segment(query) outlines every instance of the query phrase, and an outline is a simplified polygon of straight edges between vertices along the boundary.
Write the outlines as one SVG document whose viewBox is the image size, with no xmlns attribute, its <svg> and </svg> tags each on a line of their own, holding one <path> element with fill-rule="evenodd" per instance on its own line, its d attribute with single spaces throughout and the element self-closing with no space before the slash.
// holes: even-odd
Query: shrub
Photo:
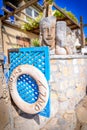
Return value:
<svg viewBox="0 0 87 130">
<path fill-rule="evenodd" d="M 40 13 L 38 17 L 35 18 L 35 20 L 30 18 L 27 18 L 28 22 L 29 20 L 29 25 L 28 23 L 24 23 L 21 28 L 24 30 L 29 30 L 29 31 L 39 27 L 39 23 L 42 17 L 42 13 Z M 74 14 L 72 12 L 68 11 L 67 12 L 65 8 L 63 9 L 62 9 L 71 19 L 77 23 L 78 23 L 78 21 Z M 53 14 L 56 18 L 61 18 L 61 19 L 65 17 L 60 11 L 56 10 L 55 11 L 54 9 Z"/>
<path fill-rule="evenodd" d="M 70 11 L 66 11 L 65 7 L 64 9 L 62 9 L 71 19 L 77 23 L 78 23 L 78 21 L 74 14 Z M 65 17 L 60 11 L 56 10 L 54 12 L 53 10 L 53 15 L 58 18 L 64 18 Z"/>
<path fill-rule="evenodd" d="M 40 46 L 40 42 L 38 38 L 34 39 L 32 39 L 31 42 L 32 46 L 39 47 Z"/>
</svg>

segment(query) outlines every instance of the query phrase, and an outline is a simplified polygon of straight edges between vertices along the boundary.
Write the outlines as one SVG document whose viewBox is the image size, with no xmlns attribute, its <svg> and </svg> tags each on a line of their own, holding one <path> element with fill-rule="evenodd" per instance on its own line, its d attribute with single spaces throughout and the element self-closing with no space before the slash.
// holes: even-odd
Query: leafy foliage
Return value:
<svg viewBox="0 0 87 130">
<path fill-rule="evenodd" d="M 39 16 L 34 19 L 28 18 L 26 19 L 30 22 L 29 23 L 25 23 L 22 25 L 22 29 L 25 30 L 29 30 L 29 31 L 39 27 L 39 23 L 42 17 L 42 13 L 40 13 Z M 68 11 L 67 12 L 65 8 L 63 9 L 62 9 L 71 19 L 77 23 L 78 23 L 78 21 L 74 14 L 72 12 Z M 65 17 L 60 11 L 56 10 L 54 12 L 53 10 L 53 15 L 58 18 L 62 18 L 61 19 Z M 52 0 L 52 1 L 53 1 L 54 0 Z"/>
<path fill-rule="evenodd" d="M 78 21 L 74 14 L 71 14 L 73 13 L 69 11 L 68 13 L 68 11 L 66 12 L 69 17 L 74 21 L 77 23 L 78 23 Z"/>
<path fill-rule="evenodd" d="M 34 39 L 32 39 L 31 42 L 32 46 L 39 47 L 40 46 L 40 42 L 38 38 Z"/>
<path fill-rule="evenodd" d="M 42 17 L 42 13 L 40 13 L 39 16 L 34 19 L 30 18 L 27 18 L 27 21 L 30 23 L 25 23 L 22 25 L 22 29 L 27 30 L 32 30 L 39 27 L 39 23 Z"/>
<path fill-rule="evenodd" d="M 49 3 L 47 4 L 52 4 L 54 0 L 47 0 L 45 1 Z"/>
<path fill-rule="evenodd" d="M 87 41 L 87 36 L 85 39 L 86 43 Z"/>
<path fill-rule="evenodd" d="M 61 12 L 60 14 L 60 11 L 56 10 L 54 12 L 53 10 L 53 15 L 58 18 L 64 18 L 64 16 Z"/>
<path fill-rule="evenodd" d="M 62 9 L 71 19 L 77 23 L 78 23 L 78 21 L 74 14 L 70 11 L 66 11 L 65 7 L 64 9 Z M 64 18 L 65 17 L 60 11 L 56 10 L 53 12 L 53 15 L 58 18 Z"/>
</svg>

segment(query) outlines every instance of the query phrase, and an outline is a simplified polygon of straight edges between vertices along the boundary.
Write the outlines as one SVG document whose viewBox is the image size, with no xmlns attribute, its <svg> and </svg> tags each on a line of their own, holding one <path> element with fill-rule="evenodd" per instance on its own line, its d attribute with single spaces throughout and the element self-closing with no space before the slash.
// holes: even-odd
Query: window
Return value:
<svg viewBox="0 0 87 130">
<path fill-rule="evenodd" d="M 26 14 L 33 18 L 37 17 L 39 15 L 38 11 L 37 11 L 32 7 L 30 7 L 26 9 Z"/>
<path fill-rule="evenodd" d="M 32 17 L 32 9 L 31 8 L 27 8 L 26 11 L 27 14 Z"/>
<path fill-rule="evenodd" d="M 37 17 L 38 15 L 38 11 L 37 13 L 34 9 L 34 17 Z"/>
</svg>

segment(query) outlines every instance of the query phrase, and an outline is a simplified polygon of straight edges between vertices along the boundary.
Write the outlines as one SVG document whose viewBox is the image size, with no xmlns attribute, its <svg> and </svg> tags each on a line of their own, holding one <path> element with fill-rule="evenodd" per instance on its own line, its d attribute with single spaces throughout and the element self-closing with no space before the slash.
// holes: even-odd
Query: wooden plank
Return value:
<svg viewBox="0 0 87 130">
<path fill-rule="evenodd" d="M 80 16 L 80 25 L 81 37 L 81 44 L 83 48 L 85 44 L 84 42 L 84 38 L 83 27 L 83 18 L 84 17 Z"/>
<path fill-rule="evenodd" d="M 17 7 L 11 3 L 10 2 L 6 2 L 6 4 L 13 8 L 14 10 L 18 8 Z M 20 13 L 24 15 L 30 19 L 33 19 L 35 22 L 36 20 L 28 15 L 21 11 Z"/>
<path fill-rule="evenodd" d="M 72 26 L 74 27 L 70 27 L 71 30 L 80 29 L 76 26 Z"/>
<path fill-rule="evenodd" d="M 83 24 L 83 27 L 87 27 L 87 24 Z"/>
<path fill-rule="evenodd" d="M 17 9 L 17 7 L 11 3 L 10 2 L 6 2 L 6 5 L 8 5 L 14 9 Z"/>
<path fill-rule="evenodd" d="M 15 14 L 14 13 L 14 17 L 19 20 L 25 23 L 28 23 L 29 25 L 29 22 L 21 18 Z M 10 11 L 4 7 L 2 9 L 7 13 L 9 14 L 11 11 Z"/>
<path fill-rule="evenodd" d="M 11 3 L 10 2 L 6 2 L 6 5 L 8 5 L 14 9 L 18 8 L 17 7 Z M 39 5 L 36 3 L 33 4 L 33 5 L 38 8 L 42 13 L 43 9 L 40 5 Z"/>
<path fill-rule="evenodd" d="M 19 7 L 15 10 L 12 12 L 8 14 L 3 16 L 3 17 L 0 18 L 2 20 L 4 20 L 11 16 L 20 12 L 24 9 L 30 6 L 39 0 L 31 0 L 27 2 L 25 3 L 27 4 L 22 5 L 24 6 Z"/>
<path fill-rule="evenodd" d="M 21 27 L 15 24 L 10 23 L 12 22 L 7 21 L 3 21 L 3 25 L 4 25 L 11 28 L 15 29 L 19 31 L 21 31 L 28 34 L 30 33 L 27 31 L 22 30 Z"/>
<path fill-rule="evenodd" d="M 75 26 L 75 24 L 71 23 L 72 24 L 67 24 L 67 26 L 72 27 L 70 26 Z"/>
<path fill-rule="evenodd" d="M 57 18 L 57 21 L 65 21 L 69 19 L 66 18 Z"/>
<path fill-rule="evenodd" d="M 36 3 L 34 3 L 34 6 L 38 8 L 41 12 L 43 12 L 43 8 L 39 5 Z"/>
<path fill-rule="evenodd" d="M 71 21 L 71 23 L 75 24 L 78 28 L 80 28 L 79 24 L 78 24 L 71 19 L 62 9 L 53 2 L 53 6 L 59 11 L 67 18 Z"/>
<path fill-rule="evenodd" d="M 22 27 L 17 26 L 19 25 L 13 24 L 12 23 L 7 21 L 3 21 L 3 25 L 7 26 L 20 31 L 26 33 L 26 34 L 33 33 L 37 35 L 39 34 L 39 33 L 33 30 L 34 31 L 26 31 L 22 29 L 20 28 Z"/>
</svg>

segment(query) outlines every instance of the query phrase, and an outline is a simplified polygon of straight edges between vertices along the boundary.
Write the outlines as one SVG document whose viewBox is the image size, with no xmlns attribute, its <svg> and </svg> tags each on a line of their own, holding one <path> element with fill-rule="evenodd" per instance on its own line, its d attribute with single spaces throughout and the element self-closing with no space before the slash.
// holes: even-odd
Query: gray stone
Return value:
<svg viewBox="0 0 87 130">
<path fill-rule="evenodd" d="M 84 124 L 81 128 L 81 130 L 87 130 L 87 123 L 85 126 Z"/>
<path fill-rule="evenodd" d="M 56 25 L 56 47 L 57 45 L 61 47 L 67 46 L 66 45 L 66 22 L 62 21 L 58 21 Z"/>
<path fill-rule="evenodd" d="M 48 46 L 52 49 L 55 49 L 55 29 L 56 21 L 56 17 L 52 16 L 44 18 L 43 18 L 40 23 L 40 41 L 43 46 Z"/>
</svg>

